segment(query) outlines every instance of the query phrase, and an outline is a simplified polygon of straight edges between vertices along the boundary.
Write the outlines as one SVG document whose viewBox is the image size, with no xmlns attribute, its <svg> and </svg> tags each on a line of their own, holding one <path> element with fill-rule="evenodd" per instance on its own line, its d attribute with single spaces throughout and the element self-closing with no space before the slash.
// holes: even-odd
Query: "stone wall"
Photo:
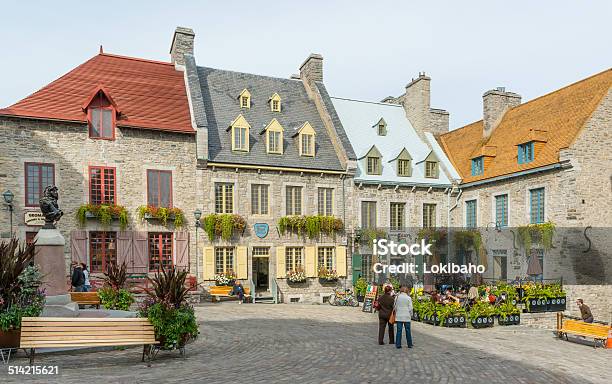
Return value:
<svg viewBox="0 0 612 384">
<path fill-rule="evenodd" d="M 137 215 L 137 206 L 147 205 L 146 176 L 147 169 L 172 170 L 173 205 L 184 211 L 191 242 L 195 241 L 193 223 L 193 211 L 196 205 L 195 148 L 195 135 L 171 133 L 140 129 L 120 128 L 116 129 L 116 140 L 89 140 L 86 124 L 0 117 L 0 181 L 2 190 L 10 189 L 15 195 L 14 229 L 17 236 L 24 240 L 27 231 L 37 231 L 39 227 L 25 226 L 24 213 L 31 210 L 38 212 L 38 208 L 24 208 L 25 197 L 24 162 L 54 163 L 55 167 L 55 182 L 59 189 L 59 204 L 65 215 L 57 225 L 68 242 L 65 248 L 67 271 L 70 259 L 70 231 L 80 228 L 75 216 L 78 208 L 89 201 L 88 166 L 107 166 L 116 167 L 117 189 L 117 202 L 128 210 L 130 218 L 128 230 L 155 231 L 173 231 L 172 224 L 165 228 L 156 221 L 140 222 Z M 103 228 L 96 220 L 87 220 L 85 230 L 119 230 L 118 222 L 114 222 L 110 228 Z M 2 237 L 8 237 L 9 217 L 4 211 L 0 218 Z M 196 251 L 191 246 L 192 258 Z"/>
</svg>

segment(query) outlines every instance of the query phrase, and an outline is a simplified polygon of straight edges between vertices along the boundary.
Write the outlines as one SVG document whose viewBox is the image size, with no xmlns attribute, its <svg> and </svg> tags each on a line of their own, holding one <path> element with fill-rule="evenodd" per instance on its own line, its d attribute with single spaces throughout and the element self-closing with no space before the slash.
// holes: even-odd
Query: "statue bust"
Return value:
<svg viewBox="0 0 612 384">
<path fill-rule="evenodd" d="M 50 229 L 54 229 L 55 227 L 54 223 L 58 221 L 63 215 L 63 212 L 59 208 L 57 200 L 58 200 L 58 188 L 53 185 L 48 185 L 44 190 L 43 196 L 40 200 L 39 203 L 41 211 L 45 218 L 45 224 L 42 228 Z"/>
</svg>

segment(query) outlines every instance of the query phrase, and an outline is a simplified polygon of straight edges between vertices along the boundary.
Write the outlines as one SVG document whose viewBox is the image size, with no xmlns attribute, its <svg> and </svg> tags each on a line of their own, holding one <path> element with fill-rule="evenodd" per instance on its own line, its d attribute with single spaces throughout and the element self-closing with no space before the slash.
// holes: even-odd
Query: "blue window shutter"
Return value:
<svg viewBox="0 0 612 384">
<path fill-rule="evenodd" d="M 518 145 L 518 164 L 523 164 L 524 160 L 523 155 L 523 145 Z"/>
<path fill-rule="evenodd" d="M 474 176 L 475 176 L 475 161 L 473 158 L 471 161 L 471 175 Z"/>
<path fill-rule="evenodd" d="M 534 144 L 535 143 L 531 142 L 527 144 L 528 146 L 529 151 L 529 155 L 527 161 L 528 162 L 530 162 L 534 160 Z"/>
</svg>

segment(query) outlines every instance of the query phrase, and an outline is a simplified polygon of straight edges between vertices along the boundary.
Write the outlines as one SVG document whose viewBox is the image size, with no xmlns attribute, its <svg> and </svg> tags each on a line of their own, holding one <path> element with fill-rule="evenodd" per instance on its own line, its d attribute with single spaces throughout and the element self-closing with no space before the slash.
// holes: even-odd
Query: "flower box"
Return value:
<svg viewBox="0 0 612 384">
<path fill-rule="evenodd" d="M 547 307 L 547 311 L 555 312 L 564 311 L 566 310 L 567 305 L 566 301 L 566 297 L 557 297 L 555 298 L 548 298 L 546 302 Z"/>
<path fill-rule="evenodd" d="M 520 323 L 520 314 L 510 314 L 504 318 L 501 316 L 498 317 L 498 325 L 502 326 L 519 325 Z"/>
<path fill-rule="evenodd" d="M 459 327 L 463 328 L 467 326 L 467 320 L 465 315 L 455 315 L 448 318 L 443 322 L 443 326 L 446 327 Z"/>
<path fill-rule="evenodd" d="M 319 280 L 320 283 L 323 284 L 332 284 L 337 282 L 338 280 L 338 278 L 330 278 L 320 277 Z"/>
<path fill-rule="evenodd" d="M 526 298 L 526 312 L 535 313 L 542 312 L 546 312 L 547 310 L 547 299 L 545 298 Z"/>
<path fill-rule="evenodd" d="M 494 325 L 494 318 L 491 316 L 479 316 L 471 320 L 471 324 L 473 328 L 480 328 L 493 327 Z"/>
<path fill-rule="evenodd" d="M 0 349 L 8 349 L 12 348 L 17 349 L 20 345 L 20 341 L 21 329 L 16 329 L 18 330 L 14 330 L 4 331 L 0 330 Z"/>
<path fill-rule="evenodd" d="M 435 315 L 426 315 L 423 320 L 424 323 L 429 324 L 436 326 L 439 324 L 439 318 L 438 316 L 434 314 Z"/>
<path fill-rule="evenodd" d="M 412 321 L 416 321 L 418 322 L 420 321 L 420 317 L 418 313 L 415 311 L 413 311 L 413 313 L 411 317 Z"/>
</svg>

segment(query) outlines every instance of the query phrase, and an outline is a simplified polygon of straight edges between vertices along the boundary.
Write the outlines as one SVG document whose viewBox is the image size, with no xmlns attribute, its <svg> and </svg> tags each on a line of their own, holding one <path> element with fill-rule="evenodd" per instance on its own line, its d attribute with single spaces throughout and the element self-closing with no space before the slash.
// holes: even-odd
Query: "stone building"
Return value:
<svg viewBox="0 0 612 384">
<path fill-rule="evenodd" d="M 172 56 L 183 61 L 186 72 L 191 108 L 196 125 L 197 159 L 196 201 L 203 214 L 201 230 L 207 234 L 202 238 L 200 257 L 192 262 L 205 286 L 214 285 L 221 276 L 231 276 L 247 282 L 256 292 L 256 297 L 263 299 L 277 294 L 284 302 L 323 301 L 337 286 L 347 286 L 347 245 L 345 225 L 352 223 L 354 153 L 340 124 L 336 124 L 330 117 L 331 104 L 323 83 L 322 56 L 310 55 L 300 68 L 300 77 L 285 79 L 198 66 L 193 55 L 193 35 L 177 29 L 173 46 L 180 47 L 181 53 L 173 51 Z M 326 271 L 335 271 L 339 279 L 328 283 L 319 278 Z M 303 272 L 307 280 L 290 284 L 289 274 Z M 331 222 L 337 227 L 332 231 L 326 230 Z"/>
<path fill-rule="evenodd" d="M 46 186 L 54 184 L 59 187 L 59 204 L 65 215 L 57 225 L 66 239 L 66 273 L 71 259 L 87 263 L 93 275 L 103 272 L 110 262 L 126 262 L 130 273 L 143 274 L 171 264 L 188 269 L 189 254 L 196 250 L 188 245 L 195 240 L 191 220 L 196 198 L 196 136 L 191 120 L 183 73 L 172 64 L 100 53 L 68 73 L 10 107 L 0 110 L 0 188 L 14 193 L 13 233 L 22 239 L 32 240 L 41 224 L 38 202 Z M 2 237 L 10 237 L 8 214 L 1 214 Z M 143 217 L 158 214 L 160 209 L 171 217 L 164 223 L 159 219 Z M 185 221 L 181 227 L 179 209 L 184 211 Z M 152 208 L 139 213 L 141 206 Z"/>
<path fill-rule="evenodd" d="M 484 229 L 488 268 L 486 277 L 493 279 L 512 279 L 526 276 L 530 258 L 536 257 L 542 269 L 541 279 L 561 279 L 570 294 L 568 298 L 573 311 L 575 298 L 582 297 L 592 308 L 596 318 L 608 320 L 610 307 L 612 266 L 610 235 L 612 200 L 612 113 L 612 69 L 603 72 L 522 104 L 520 95 L 498 88 L 483 94 L 483 120 L 438 136 L 440 144 L 461 176 L 460 192 L 456 198 L 458 205 L 450 214 L 452 226 Z M 556 227 L 551 248 L 544 246 L 543 241 L 535 241 L 528 250 L 517 238 L 522 225 L 553 223 Z"/>
</svg>

